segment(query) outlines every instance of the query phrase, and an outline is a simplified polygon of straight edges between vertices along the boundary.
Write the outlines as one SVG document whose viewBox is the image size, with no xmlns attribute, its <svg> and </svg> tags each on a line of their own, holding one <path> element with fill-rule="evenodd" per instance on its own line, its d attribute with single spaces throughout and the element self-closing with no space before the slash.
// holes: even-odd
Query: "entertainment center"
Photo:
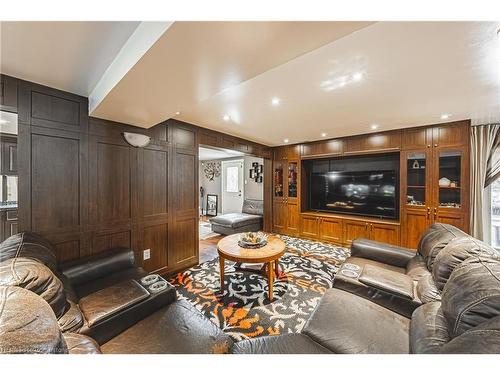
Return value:
<svg viewBox="0 0 500 375">
<path fill-rule="evenodd" d="M 403 129 L 328 140 L 276 147 L 273 154 L 273 232 L 328 242 L 348 247 L 354 238 L 362 237 L 416 249 L 418 239 L 424 230 L 434 222 L 449 223 L 469 232 L 469 141 L 470 121 L 459 121 L 449 123 Z"/>
</svg>

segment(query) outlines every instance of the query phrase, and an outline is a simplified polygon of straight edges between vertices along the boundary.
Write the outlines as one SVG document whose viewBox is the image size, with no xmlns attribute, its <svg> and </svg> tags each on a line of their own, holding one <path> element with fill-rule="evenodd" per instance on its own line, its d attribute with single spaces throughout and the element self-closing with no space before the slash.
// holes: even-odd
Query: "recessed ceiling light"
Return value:
<svg viewBox="0 0 500 375">
<path fill-rule="evenodd" d="M 357 73 L 355 73 L 352 77 L 352 78 L 354 81 L 358 81 L 362 79 L 363 77 L 363 73 L 359 72 Z"/>
<path fill-rule="evenodd" d="M 281 100 L 279 100 L 281 99 L 277 97 L 273 97 L 271 103 L 272 101 L 272 105 L 274 106 L 278 106 L 279 105 Z"/>
<path fill-rule="evenodd" d="M 325 137 L 328 135 L 325 133 L 321 133 L 321 137 Z"/>
<path fill-rule="evenodd" d="M 449 114 L 442 114 L 441 117 L 442 120 L 446 120 L 446 119 L 450 118 L 451 115 Z"/>
<path fill-rule="evenodd" d="M 377 124 L 372 124 L 371 127 L 371 129 L 375 130 L 379 128 L 379 125 Z"/>
<path fill-rule="evenodd" d="M 230 120 L 230 116 L 226 114 L 226 115 L 223 116 L 223 120 L 225 121 L 229 121 Z"/>
<path fill-rule="evenodd" d="M 174 114 L 176 115 L 180 115 L 180 112 L 178 111 Z"/>
<path fill-rule="evenodd" d="M 289 141 L 289 139 L 284 139 L 284 143 L 288 143 Z"/>
</svg>

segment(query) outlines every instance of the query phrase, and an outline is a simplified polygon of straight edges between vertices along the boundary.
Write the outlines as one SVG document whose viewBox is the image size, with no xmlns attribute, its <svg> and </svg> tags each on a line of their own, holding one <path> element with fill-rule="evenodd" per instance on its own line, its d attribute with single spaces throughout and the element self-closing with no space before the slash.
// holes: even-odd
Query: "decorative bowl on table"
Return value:
<svg viewBox="0 0 500 375">
<path fill-rule="evenodd" d="M 240 247 L 249 248 L 259 248 L 265 246 L 267 243 L 268 237 L 265 233 L 261 232 L 248 232 L 240 234 L 238 244 Z"/>
</svg>

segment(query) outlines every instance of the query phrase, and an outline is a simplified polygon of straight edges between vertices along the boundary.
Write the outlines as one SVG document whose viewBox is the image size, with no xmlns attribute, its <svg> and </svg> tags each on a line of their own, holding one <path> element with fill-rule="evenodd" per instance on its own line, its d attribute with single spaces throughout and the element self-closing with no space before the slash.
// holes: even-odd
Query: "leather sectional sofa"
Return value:
<svg viewBox="0 0 500 375">
<path fill-rule="evenodd" d="M 432 225 L 423 236 L 416 252 L 366 240 L 354 241 L 351 255 L 341 267 L 334 281 L 334 287 L 326 292 L 301 333 L 277 335 L 234 342 L 186 301 L 177 300 L 175 290 L 170 286 L 160 296 L 145 295 L 137 286 L 145 271 L 135 265 L 133 252 L 126 249 L 116 249 L 97 256 L 58 266 L 50 244 L 35 234 L 26 232 L 0 244 L 0 301 L 3 305 L 0 315 L 0 353 L 233 353 L 237 354 L 360 353 L 500 353 L 500 256 L 496 250 L 449 225 Z"/>
<path fill-rule="evenodd" d="M 175 288 L 169 284 L 160 292 L 150 292 L 139 280 L 148 273 L 136 265 L 133 250 L 118 247 L 98 255 L 59 265 L 52 245 L 37 234 L 27 232 L 10 237 L 0 245 L 0 297 L 5 309 L 0 309 L 0 352 L 19 353 L 53 352 L 88 353 L 102 352 L 107 353 L 212 353 L 227 352 L 233 341 L 190 304 L 184 301 L 178 301 Z M 29 342 L 31 336 L 36 336 L 37 345 Z M 48 345 L 42 345 L 45 332 Z M 50 307 L 48 311 L 43 305 Z"/>
<path fill-rule="evenodd" d="M 212 226 L 214 232 L 226 235 L 251 231 L 258 231 L 262 230 L 263 222 L 264 205 L 262 200 L 246 199 L 243 201 L 242 213 L 230 213 L 219 215 L 209 220 Z"/>
</svg>

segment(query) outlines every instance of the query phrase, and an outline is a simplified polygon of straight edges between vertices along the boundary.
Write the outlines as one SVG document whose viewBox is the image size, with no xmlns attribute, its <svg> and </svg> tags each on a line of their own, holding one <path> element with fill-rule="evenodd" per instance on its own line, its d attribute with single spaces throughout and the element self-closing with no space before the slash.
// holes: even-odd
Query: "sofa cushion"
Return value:
<svg viewBox="0 0 500 375">
<path fill-rule="evenodd" d="M 418 354 L 426 354 L 439 352 L 441 347 L 450 340 L 448 333 L 447 323 L 442 312 L 440 302 L 431 302 L 418 307 L 413 313 L 410 325 L 410 347 L 411 353 Z"/>
<path fill-rule="evenodd" d="M 442 309 L 447 321 L 449 334 L 453 338 L 486 321 L 493 317 L 500 315 L 500 261 L 492 258 L 473 257 L 466 260 L 456 267 L 445 286 L 442 295 Z"/>
<path fill-rule="evenodd" d="M 380 290 L 408 299 L 413 299 L 414 295 L 414 290 L 413 280 L 406 275 L 401 273 L 383 269 L 372 265 L 365 265 L 359 276 L 359 281 L 362 283 Z"/>
<path fill-rule="evenodd" d="M 368 300 L 341 290 L 334 288 L 328 290 L 323 297 L 305 326 L 302 332 L 321 345 L 335 353 L 355 354 L 360 353 L 376 353 L 380 354 L 393 353 L 409 353 L 409 319 Z"/>
<path fill-rule="evenodd" d="M 75 333 L 64 333 L 63 336 L 67 346 L 69 354 L 100 354 L 101 352 L 99 346 L 96 341 L 91 338 L 87 336 Z"/>
<path fill-rule="evenodd" d="M 435 284 L 431 274 L 421 277 L 417 283 L 416 292 L 417 292 L 417 296 L 422 303 L 427 303 L 441 300 L 441 294 Z"/>
<path fill-rule="evenodd" d="M 405 269 L 403 268 L 394 266 L 373 260 L 369 259 L 352 256 L 346 259 L 345 263 L 350 263 L 355 264 L 361 267 L 362 268 L 366 265 L 376 266 L 377 267 L 396 272 L 404 274 L 405 273 Z"/>
<path fill-rule="evenodd" d="M 84 319 L 81 311 L 79 307 L 75 302 L 69 301 L 69 308 L 58 320 L 59 325 L 62 332 L 78 332 L 81 327 L 82 327 L 84 323 Z"/>
<path fill-rule="evenodd" d="M 11 286 L 0 286 L 0 353 L 5 354 L 25 354 L 50 353 L 54 354 L 61 353 L 67 353 L 67 349 L 66 344 L 63 339 L 54 313 L 49 305 L 40 297 L 28 290 L 19 287 Z"/>
<path fill-rule="evenodd" d="M 124 354 L 133 353 L 142 354 L 175 353 L 207 354 L 214 353 L 227 353 L 231 349 L 232 339 L 224 333 L 187 301 L 180 300 L 161 309 L 139 322 L 101 346 L 102 353 L 119 353 Z"/>
<path fill-rule="evenodd" d="M 55 247 L 49 242 L 38 234 L 33 232 L 23 232 L 11 236 L 1 243 L 0 244 L 0 262 L 10 259 L 18 257 L 33 259 L 46 265 L 52 272 L 56 272 L 57 268 L 57 262 L 55 254 Z"/>
<path fill-rule="evenodd" d="M 406 267 L 406 275 L 410 277 L 415 281 L 417 281 L 422 277 L 430 274 L 429 270 L 428 270 L 424 259 L 421 255 L 417 253 L 408 263 Z"/>
<path fill-rule="evenodd" d="M 63 286 L 61 282 L 48 267 L 36 260 L 28 258 L 11 258 L 0 263 L 0 285 L 7 286 L 17 286 L 31 291 L 40 296 L 47 301 L 53 310 L 57 317 L 61 317 L 69 306 L 65 296 Z"/>
<path fill-rule="evenodd" d="M 432 273 L 437 288 L 442 291 L 452 272 L 458 265 L 468 258 L 474 256 L 493 256 L 498 253 L 492 248 L 483 242 L 472 237 L 468 236 L 453 239 L 442 249 L 436 257 Z"/>
<path fill-rule="evenodd" d="M 252 339 L 242 340 L 234 344 L 230 353 L 237 354 L 331 354 L 332 352 L 320 345 L 304 334 L 296 333 L 289 334 L 277 335 L 261 337 Z"/>
<path fill-rule="evenodd" d="M 425 260 L 428 270 L 432 271 L 435 258 L 444 247 L 452 240 L 458 237 L 469 236 L 459 229 L 451 225 L 440 223 L 436 223 L 431 225 L 427 231 L 422 236 L 418 245 L 418 253 L 422 255 Z"/>
<path fill-rule="evenodd" d="M 210 219 L 211 223 L 230 228 L 238 228 L 249 225 L 254 224 L 259 224 L 262 220 L 262 216 L 250 214 L 242 213 L 229 213 L 227 214 L 220 215 Z"/>
<path fill-rule="evenodd" d="M 243 203 L 242 212 L 248 214 L 257 215 L 262 216 L 264 213 L 264 205 L 263 200 L 247 199 L 245 199 Z"/>
</svg>

